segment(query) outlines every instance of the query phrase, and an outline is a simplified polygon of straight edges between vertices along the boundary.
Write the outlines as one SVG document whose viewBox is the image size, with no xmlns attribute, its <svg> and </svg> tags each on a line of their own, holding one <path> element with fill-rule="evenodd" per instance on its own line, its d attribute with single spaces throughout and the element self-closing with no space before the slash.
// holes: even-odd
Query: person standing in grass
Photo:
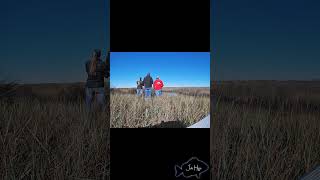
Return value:
<svg viewBox="0 0 320 180">
<path fill-rule="evenodd" d="M 92 56 L 90 60 L 86 61 L 85 66 L 87 74 L 86 89 L 85 88 L 86 100 L 85 98 L 87 108 L 91 110 L 92 102 L 95 97 L 97 99 L 96 100 L 100 106 L 100 108 L 104 109 L 105 107 L 105 95 L 104 82 L 104 78 L 109 78 L 109 74 L 107 70 L 106 63 L 104 62 L 100 59 L 101 55 L 101 50 L 97 49 L 95 49 L 92 54 Z M 109 51 L 108 54 L 107 60 L 108 62 L 109 55 Z"/>
<path fill-rule="evenodd" d="M 162 94 L 162 89 L 164 85 L 162 80 L 161 80 L 159 76 L 157 76 L 156 80 L 154 82 L 154 88 L 156 96 L 161 96 Z"/>
<path fill-rule="evenodd" d="M 146 77 L 145 75 L 143 82 L 145 94 L 145 98 L 151 98 L 152 88 L 153 84 L 153 80 L 149 72 Z"/>
<path fill-rule="evenodd" d="M 140 76 L 140 80 L 137 81 L 137 91 L 136 89 L 137 93 L 136 91 L 137 95 L 137 96 L 141 96 L 143 92 L 143 82 L 141 77 Z"/>
</svg>

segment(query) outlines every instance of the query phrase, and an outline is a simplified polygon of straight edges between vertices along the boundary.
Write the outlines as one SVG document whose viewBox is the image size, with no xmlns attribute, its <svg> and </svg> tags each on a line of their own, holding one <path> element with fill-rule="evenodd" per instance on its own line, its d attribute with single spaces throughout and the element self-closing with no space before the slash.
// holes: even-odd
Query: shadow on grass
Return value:
<svg viewBox="0 0 320 180">
<path fill-rule="evenodd" d="M 155 125 L 144 127 L 145 128 L 187 128 L 187 125 L 184 123 L 180 121 L 169 121 L 165 122 L 163 121 L 160 123 Z"/>
</svg>

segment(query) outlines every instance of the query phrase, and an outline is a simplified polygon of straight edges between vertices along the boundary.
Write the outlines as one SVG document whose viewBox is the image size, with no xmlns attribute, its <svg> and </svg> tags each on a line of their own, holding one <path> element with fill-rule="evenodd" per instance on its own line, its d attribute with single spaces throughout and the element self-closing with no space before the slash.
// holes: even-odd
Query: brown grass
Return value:
<svg viewBox="0 0 320 180">
<path fill-rule="evenodd" d="M 109 179 L 109 115 L 108 111 L 90 113 L 86 111 L 82 96 L 76 97 L 67 95 L 69 94 L 66 90 L 64 96 L 56 92 L 59 96 L 45 96 L 45 90 L 36 98 L 34 90 L 30 96 L 20 97 L 15 97 L 14 102 L 9 104 L 7 101 L 0 101 L 0 112 L 1 116 L 0 125 L 0 179 L 65 179 L 76 178 L 99 179 Z"/>
<path fill-rule="evenodd" d="M 215 111 L 210 114 L 214 119 L 214 123 L 211 129 L 212 136 L 211 151 L 212 179 L 296 179 L 320 164 L 320 110 L 320 82 L 279 82 L 265 81 L 249 82 L 225 82 L 217 86 L 211 93 L 216 100 L 212 107 L 216 107 Z M 98 114 L 86 112 L 83 106 L 83 86 L 77 85 L 58 87 L 53 85 L 57 90 L 45 92 L 46 86 L 38 87 L 23 86 L 14 101 L 0 100 L 0 179 L 55 179 L 86 178 L 97 179 L 108 178 L 109 170 L 109 130 L 108 112 L 103 112 Z M 111 102 L 111 122 L 113 127 L 185 127 L 209 114 L 209 98 L 198 89 L 166 89 L 180 93 L 174 97 L 161 97 L 150 102 L 134 96 L 134 90 L 130 89 L 122 93 L 112 91 Z M 161 126 L 161 120 L 172 122 L 169 126 Z"/>
<path fill-rule="evenodd" d="M 214 179 L 296 179 L 320 164 L 320 155 L 319 151 L 320 147 L 320 112 L 318 109 L 320 102 L 318 98 L 320 94 L 320 83 L 284 82 L 267 82 L 231 82 L 223 83 L 217 86 L 216 93 L 216 97 L 215 111 L 212 115 L 214 119 L 213 129 L 211 127 L 212 139 L 211 149 L 212 177 Z"/>
<path fill-rule="evenodd" d="M 151 100 L 147 101 L 142 97 L 137 97 L 134 93 L 134 89 L 130 90 L 117 89 L 112 91 L 110 99 L 111 119 L 111 127 L 186 127 L 198 121 L 203 118 L 209 114 L 209 108 L 210 100 L 209 96 L 193 95 L 183 95 L 178 92 L 178 96 L 165 96 L 165 92 L 163 97 L 155 97 Z M 171 125 L 165 126 L 164 124 L 166 123 Z M 186 89 L 185 92 L 189 92 Z"/>
</svg>

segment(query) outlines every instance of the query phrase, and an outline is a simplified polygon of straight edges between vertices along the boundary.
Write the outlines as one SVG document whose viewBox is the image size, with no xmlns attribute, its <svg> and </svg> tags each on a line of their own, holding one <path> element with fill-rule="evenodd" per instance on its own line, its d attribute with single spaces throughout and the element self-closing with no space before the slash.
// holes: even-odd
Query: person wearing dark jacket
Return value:
<svg viewBox="0 0 320 180">
<path fill-rule="evenodd" d="M 92 54 L 92 56 L 90 60 L 86 61 L 85 66 L 85 68 L 87 73 L 86 90 L 85 88 L 86 100 L 86 106 L 90 109 L 91 109 L 92 102 L 95 97 L 99 105 L 103 108 L 105 107 L 105 97 L 104 82 L 104 78 L 108 78 L 109 77 L 109 73 L 107 71 L 106 63 L 104 62 L 100 59 L 101 55 L 101 50 L 97 49 L 95 49 Z"/>
<path fill-rule="evenodd" d="M 147 75 L 148 76 L 145 76 L 143 81 L 145 93 L 145 98 L 149 98 L 151 97 L 153 82 L 153 80 L 149 72 Z"/>
</svg>

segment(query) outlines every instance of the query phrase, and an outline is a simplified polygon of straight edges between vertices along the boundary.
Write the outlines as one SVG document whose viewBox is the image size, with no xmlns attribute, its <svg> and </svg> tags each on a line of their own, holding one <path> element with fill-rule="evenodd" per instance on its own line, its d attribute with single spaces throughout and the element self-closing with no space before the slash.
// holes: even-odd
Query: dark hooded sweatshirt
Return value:
<svg viewBox="0 0 320 180">
<path fill-rule="evenodd" d="M 144 78 L 143 83 L 146 89 L 147 88 L 151 88 L 153 84 L 153 80 L 151 76 L 149 75 L 148 75 Z"/>
<path fill-rule="evenodd" d="M 90 60 L 86 62 L 85 67 L 86 65 L 86 71 L 88 75 L 87 78 L 86 87 L 91 88 L 97 88 L 104 87 L 104 78 L 108 78 L 108 72 L 106 72 L 106 66 L 105 62 L 103 62 L 100 58 L 97 63 L 96 70 L 96 74 L 94 75 L 89 74 L 90 70 L 90 65 L 91 61 Z"/>
</svg>

